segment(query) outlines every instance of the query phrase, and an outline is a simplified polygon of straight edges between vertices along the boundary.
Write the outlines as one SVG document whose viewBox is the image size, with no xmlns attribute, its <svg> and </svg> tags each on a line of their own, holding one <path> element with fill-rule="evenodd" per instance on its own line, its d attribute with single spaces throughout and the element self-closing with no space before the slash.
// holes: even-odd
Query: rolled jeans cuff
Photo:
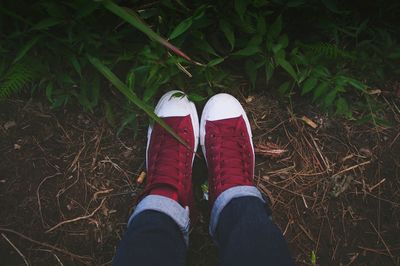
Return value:
<svg viewBox="0 0 400 266">
<path fill-rule="evenodd" d="M 211 236 L 214 237 L 215 231 L 217 227 L 220 215 L 222 211 L 231 200 L 236 198 L 245 197 L 251 196 L 259 198 L 261 201 L 265 203 L 265 201 L 260 192 L 256 187 L 252 186 L 237 186 L 228 189 L 221 193 L 215 201 L 211 213 L 209 231 Z"/>
<path fill-rule="evenodd" d="M 176 201 L 164 196 L 156 195 L 148 195 L 140 201 L 136 207 L 134 212 L 131 216 L 128 221 L 128 227 L 129 227 L 134 218 L 138 215 L 144 211 L 151 210 L 160 212 L 167 215 L 176 222 L 183 235 L 184 240 L 187 246 L 189 242 L 189 227 L 190 223 L 189 214 L 189 207 L 184 208 L 178 203 Z"/>
</svg>

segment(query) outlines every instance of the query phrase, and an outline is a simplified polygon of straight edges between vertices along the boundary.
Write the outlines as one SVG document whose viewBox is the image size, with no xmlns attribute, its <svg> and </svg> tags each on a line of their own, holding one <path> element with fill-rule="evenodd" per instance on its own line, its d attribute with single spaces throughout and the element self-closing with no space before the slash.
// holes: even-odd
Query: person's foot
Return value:
<svg viewBox="0 0 400 266">
<path fill-rule="evenodd" d="M 253 186 L 254 164 L 254 151 L 253 144 L 251 139 L 252 135 L 249 121 L 243 108 L 237 99 L 230 95 L 221 93 L 214 96 L 208 101 L 204 108 L 201 119 L 200 126 L 200 141 L 203 153 L 206 159 L 209 171 L 209 196 L 211 204 L 216 200 L 221 193 L 230 188 L 237 186 Z"/>
<path fill-rule="evenodd" d="M 149 127 L 146 153 L 147 183 L 144 190 L 143 195 L 161 195 L 172 199 L 178 202 L 184 207 L 192 205 L 193 201 L 191 175 L 194 156 L 194 152 L 197 148 L 199 132 L 199 124 L 197 112 L 193 103 L 189 101 L 186 95 L 172 96 L 177 93 L 183 94 L 179 91 L 170 91 L 162 96 L 155 109 L 155 113 L 165 121 L 189 146 L 190 150 L 178 141 L 157 123 Z"/>
</svg>

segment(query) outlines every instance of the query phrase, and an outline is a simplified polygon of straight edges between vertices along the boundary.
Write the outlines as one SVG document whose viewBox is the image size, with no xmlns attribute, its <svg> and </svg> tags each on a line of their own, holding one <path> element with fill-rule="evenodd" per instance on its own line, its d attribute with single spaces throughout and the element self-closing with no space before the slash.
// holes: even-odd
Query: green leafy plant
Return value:
<svg viewBox="0 0 400 266">
<path fill-rule="evenodd" d="M 317 257 L 315 251 L 311 251 L 310 260 L 311 265 L 316 265 L 317 261 Z"/>
<path fill-rule="evenodd" d="M 89 56 L 88 58 L 91 64 L 100 72 L 128 99 L 147 114 L 149 117 L 159 124 L 168 132 L 173 136 L 181 143 L 185 145 L 189 149 L 190 149 L 187 143 L 182 140 L 165 121 L 158 117 L 154 112 L 152 108 L 147 105 L 137 97 L 137 95 L 128 88 L 110 69 L 103 64 L 96 58 Z"/>
<path fill-rule="evenodd" d="M 238 77 L 247 77 L 250 91 L 271 90 L 288 97 L 294 94 L 302 95 L 325 110 L 350 118 L 355 108 L 366 108 L 367 88 L 378 84 L 399 73 L 400 46 L 395 31 L 398 27 L 397 14 L 399 7 L 394 1 L 389 1 L 384 7 L 372 2 L 365 4 L 379 11 L 365 16 L 353 3 L 334 0 L 316 0 L 308 1 L 288 0 L 260 1 L 246 0 L 224 1 L 165 1 L 146 3 L 136 2 L 100 1 L 73 0 L 68 2 L 44 0 L 37 1 L 31 6 L 19 5 L 13 1 L 5 0 L 0 8 L 2 30 L 0 48 L 0 98 L 22 90 L 32 84 L 32 93 L 45 95 L 55 108 L 68 104 L 79 103 L 85 110 L 93 112 L 98 105 L 103 105 L 110 123 L 116 124 L 114 112 L 122 106 L 131 105 L 130 110 L 119 123 L 126 125 L 134 124 L 135 112 L 142 109 L 127 97 L 110 100 L 109 95 L 117 95 L 105 85 L 109 82 L 89 58 L 88 54 L 96 58 L 113 73 L 123 78 L 122 84 L 147 106 L 151 106 L 160 91 L 178 88 L 185 91 L 193 101 L 203 101 L 209 96 L 220 91 L 228 91 L 235 87 Z M 385 14 L 384 21 L 379 14 Z"/>
<path fill-rule="evenodd" d="M 25 87 L 33 82 L 37 80 L 40 75 L 39 69 L 31 68 L 31 62 L 15 60 L 14 62 L 7 70 L 3 69 L 0 73 L 1 78 L 0 81 L 0 99 L 4 99 L 13 93 L 16 93 L 20 91 Z"/>
</svg>

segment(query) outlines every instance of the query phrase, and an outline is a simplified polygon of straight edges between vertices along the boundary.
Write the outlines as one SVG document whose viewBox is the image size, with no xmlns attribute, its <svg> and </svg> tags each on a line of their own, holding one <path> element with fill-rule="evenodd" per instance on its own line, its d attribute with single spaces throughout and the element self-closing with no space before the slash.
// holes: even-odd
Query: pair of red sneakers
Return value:
<svg viewBox="0 0 400 266">
<path fill-rule="evenodd" d="M 193 161 L 199 140 L 206 160 L 209 172 L 209 198 L 212 205 L 221 193 L 230 188 L 237 186 L 252 186 L 254 171 L 254 150 L 251 138 L 251 128 L 245 112 L 238 100 L 229 94 L 217 94 L 210 99 L 205 106 L 202 114 L 200 124 L 195 106 L 185 95 L 178 91 L 170 91 L 162 96 L 155 109 L 155 113 L 167 123 L 189 146 L 190 150 L 179 142 L 161 127 L 157 124 L 149 126 L 146 157 L 147 167 L 147 183 L 143 195 L 161 195 L 177 201 L 183 207 L 192 206 L 193 202 L 192 183 L 191 178 Z"/>
</svg>

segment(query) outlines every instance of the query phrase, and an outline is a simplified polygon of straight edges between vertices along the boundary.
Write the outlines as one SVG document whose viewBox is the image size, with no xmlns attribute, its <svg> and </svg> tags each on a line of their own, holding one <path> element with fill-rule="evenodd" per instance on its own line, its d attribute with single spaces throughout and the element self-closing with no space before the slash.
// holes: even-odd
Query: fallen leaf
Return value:
<svg viewBox="0 0 400 266">
<path fill-rule="evenodd" d="M 313 121 L 307 117 L 305 116 L 304 116 L 300 119 L 302 120 L 308 125 L 313 128 L 314 128 L 314 129 L 318 127 L 318 125 Z"/>
<path fill-rule="evenodd" d="M 94 219 L 90 218 L 87 220 L 89 220 L 89 224 L 94 224 L 98 229 L 100 226 L 100 225 L 98 221 Z"/>
<path fill-rule="evenodd" d="M 368 90 L 367 93 L 371 95 L 373 95 L 378 94 L 378 95 L 382 93 L 382 90 L 380 89 L 370 89 L 372 90 Z"/>
<path fill-rule="evenodd" d="M 103 215 L 105 216 L 109 216 L 109 209 L 104 205 L 103 204 L 101 210 Z"/>
<path fill-rule="evenodd" d="M 5 123 L 4 126 L 5 130 L 7 130 L 11 128 L 16 126 L 16 122 L 14 121 L 9 121 Z"/>
<path fill-rule="evenodd" d="M 275 143 L 267 142 L 266 143 L 262 143 L 256 144 L 255 149 L 255 153 L 265 156 L 270 157 L 281 157 L 285 152 L 286 154 L 287 150 L 282 148 L 276 144 Z"/>
<path fill-rule="evenodd" d="M 137 177 L 136 181 L 138 184 L 142 184 L 146 176 L 146 172 L 142 171 L 140 175 Z"/>
<path fill-rule="evenodd" d="M 246 98 L 245 101 L 246 103 L 250 103 L 256 98 L 254 96 L 250 96 Z"/>
</svg>

